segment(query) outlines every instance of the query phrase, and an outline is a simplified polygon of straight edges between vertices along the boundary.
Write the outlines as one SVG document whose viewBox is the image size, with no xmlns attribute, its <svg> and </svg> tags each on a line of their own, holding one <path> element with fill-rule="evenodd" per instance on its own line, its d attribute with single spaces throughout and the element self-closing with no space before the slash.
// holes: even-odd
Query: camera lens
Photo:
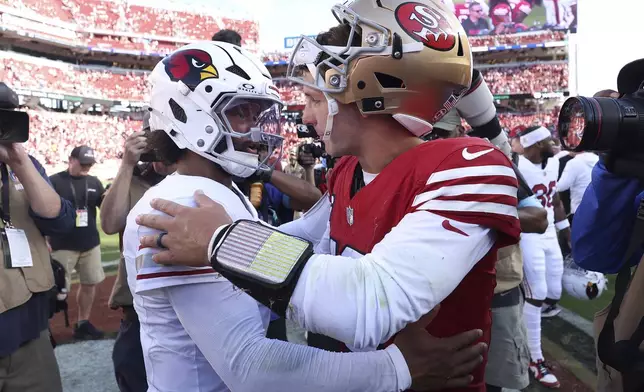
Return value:
<svg viewBox="0 0 644 392">
<path fill-rule="evenodd" d="M 562 145 L 569 150 L 577 149 L 580 144 L 587 126 L 587 117 L 591 116 L 586 114 L 589 110 L 589 104 L 584 105 L 586 99 L 582 97 L 574 97 L 567 100 L 562 107 L 559 118 L 558 130 Z"/>
<path fill-rule="evenodd" d="M 644 151 L 644 127 L 639 118 L 644 119 L 644 100 L 634 96 L 630 96 L 619 99 L 610 98 L 572 97 L 566 100 L 560 112 L 558 124 L 558 131 L 561 142 L 565 149 L 576 151 L 638 150 Z"/>
</svg>

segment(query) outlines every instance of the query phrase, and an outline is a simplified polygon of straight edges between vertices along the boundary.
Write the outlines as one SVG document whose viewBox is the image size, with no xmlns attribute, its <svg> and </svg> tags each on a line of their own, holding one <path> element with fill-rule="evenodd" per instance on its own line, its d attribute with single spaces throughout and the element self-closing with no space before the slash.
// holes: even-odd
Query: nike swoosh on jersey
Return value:
<svg viewBox="0 0 644 392">
<path fill-rule="evenodd" d="M 469 235 L 463 231 L 453 226 L 448 220 L 444 220 L 442 223 L 442 227 L 447 230 L 455 233 L 460 234 L 464 236 L 469 237 Z"/>
<path fill-rule="evenodd" d="M 494 150 L 494 148 L 490 148 L 490 149 L 479 151 L 474 153 L 470 153 L 467 148 L 463 148 L 462 155 L 465 160 L 472 160 L 482 156 Z"/>
</svg>

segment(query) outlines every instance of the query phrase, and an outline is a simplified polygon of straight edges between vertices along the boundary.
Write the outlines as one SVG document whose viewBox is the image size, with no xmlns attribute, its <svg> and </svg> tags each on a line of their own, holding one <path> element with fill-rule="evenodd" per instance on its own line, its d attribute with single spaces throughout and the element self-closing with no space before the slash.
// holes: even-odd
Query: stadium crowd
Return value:
<svg viewBox="0 0 644 392">
<path fill-rule="evenodd" d="M 97 162 L 102 163 L 112 160 L 120 159 L 124 141 L 130 134 L 141 129 L 142 122 L 134 120 L 108 115 L 83 115 L 45 111 L 29 110 L 30 122 L 30 138 L 25 146 L 30 153 L 45 165 L 56 165 L 66 161 L 70 151 L 75 146 L 80 144 L 94 146 Z M 531 124 L 540 124 L 552 129 L 557 120 L 556 111 L 551 112 L 527 114 L 502 114 L 498 116 L 503 127 L 510 130 L 520 125 Z M 288 152 L 299 144 L 295 122 L 283 119 L 282 131 L 285 138 L 284 147 L 285 151 L 284 160 L 288 156 Z"/>
<path fill-rule="evenodd" d="M 125 1 L 85 0 L 0 0 L 0 4 L 34 15 L 46 16 L 55 20 L 73 24 L 78 26 L 78 39 L 85 38 L 87 43 L 96 44 L 103 40 L 118 47 L 125 48 L 119 44 L 143 45 L 143 40 L 135 41 L 115 39 L 104 33 L 92 37 L 86 30 L 112 31 L 122 33 L 143 34 L 182 40 L 189 39 L 209 39 L 212 31 L 229 28 L 242 32 L 243 40 L 246 45 L 252 45 L 258 41 L 259 32 L 256 21 L 236 19 L 216 15 L 212 13 L 192 12 L 184 10 L 157 8 L 131 4 Z"/>
<path fill-rule="evenodd" d="M 65 63 L 25 56 L 11 58 L 12 53 L 6 52 L 0 59 L 0 75 L 4 69 L 4 81 L 15 88 L 22 89 L 31 89 L 87 97 L 120 100 L 146 100 L 146 71 L 116 73 L 106 69 L 83 68 Z M 567 90 L 568 82 L 568 70 L 566 64 L 551 63 L 544 63 L 528 66 L 512 66 L 484 70 L 483 74 L 494 94 L 529 94 L 535 92 L 558 92 Z M 281 83 L 279 87 L 282 98 L 287 105 L 302 105 L 305 101 L 300 87 L 289 83 Z"/>
<path fill-rule="evenodd" d="M 565 41 L 565 32 L 561 31 L 538 31 L 534 32 L 528 32 L 518 35 L 514 34 L 510 35 L 480 36 L 472 36 L 468 37 L 469 42 L 474 48 L 481 47 L 488 47 L 506 45 L 518 45 L 539 44 L 545 42 L 558 42 Z M 279 52 L 272 52 L 261 55 L 264 62 L 273 62 L 288 61 L 289 57 L 289 53 Z"/>
<path fill-rule="evenodd" d="M 90 105 L 81 106 L 77 113 L 44 110 L 33 101 L 27 103 L 30 120 L 30 136 L 24 148 L 49 171 L 51 166 L 69 165 L 68 169 L 55 175 L 50 181 L 60 196 L 76 203 L 76 185 L 66 186 L 74 181 L 65 178 L 88 176 L 88 172 L 74 173 L 74 164 L 91 167 L 94 163 L 109 164 L 111 178 L 110 191 L 106 194 L 95 167 L 92 176 L 97 179 L 94 191 L 96 200 L 90 203 L 87 194 L 87 179 L 85 179 L 85 201 L 83 206 L 75 206 L 77 215 L 84 212 L 87 221 L 87 207 L 91 209 L 89 221 L 80 226 L 80 217 L 76 223 L 76 229 L 92 228 L 98 238 L 96 208 L 106 211 L 119 210 L 111 207 L 117 203 L 106 198 L 119 192 L 119 176 L 135 175 L 141 178 L 157 170 L 156 164 L 139 163 L 143 146 L 133 147 L 144 136 L 135 134 L 143 128 L 143 121 L 121 112 L 108 113 L 108 105 L 96 106 L 86 112 Z M 212 32 L 227 28 L 242 32 L 241 45 L 253 52 L 259 52 L 259 31 L 257 23 L 251 20 L 234 19 L 194 10 L 166 9 L 134 4 L 127 0 L 0 0 L 0 5 L 28 14 L 43 15 L 64 23 L 72 42 L 79 47 L 110 49 L 121 49 L 151 53 L 167 53 L 192 40 L 210 40 Z M 0 80 L 18 90 L 29 90 L 107 100 L 149 101 L 148 71 L 74 64 L 0 50 Z M 282 133 L 284 139 L 282 160 L 267 174 L 258 170 L 250 180 L 240 186 L 252 204 L 257 210 L 259 218 L 274 226 L 287 222 L 313 206 L 324 192 L 326 186 L 325 173 L 332 168 L 338 172 L 343 169 L 333 168 L 333 159 L 308 152 L 302 145 L 305 141 L 299 138 L 295 121 L 290 117 L 282 117 Z M 536 93 L 564 92 L 568 90 L 568 65 L 553 57 L 544 62 L 539 62 L 539 58 L 522 58 L 525 62 L 504 55 L 499 58 L 500 67 L 482 67 L 481 74 L 494 95 L 530 95 Z M 515 143 L 526 144 L 521 138 L 533 132 L 532 136 L 540 134 L 538 144 L 556 134 L 555 127 L 559 108 L 549 102 L 537 111 L 534 106 L 520 107 L 521 103 L 512 104 L 514 109 L 498 113 L 499 122 Z M 517 34 L 468 37 L 472 47 L 480 49 L 503 45 L 524 45 L 566 41 L 566 31 L 530 31 Z M 289 116 L 303 108 L 307 101 L 301 86 L 278 79 L 276 84 Z M 559 387 L 559 381 L 553 376 L 540 353 L 540 340 L 538 346 L 531 343 L 529 370 L 538 381 L 549 387 Z M 300 199 L 282 190 L 277 184 L 290 177 L 297 177 L 316 191 L 310 204 L 301 202 L 311 195 L 303 191 Z M 102 338 L 104 334 L 89 322 L 89 310 L 85 317 L 80 309 L 77 322 L 74 326 L 74 339 Z M 123 287 L 115 286 L 109 306 L 113 309 L 122 308 L 124 320 L 138 324 L 138 317 L 131 303 L 113 303 L 115 292 L 128 286 L 127 281 Z M 504 297 L 510 291 L 518 302 L 495 307 L 500 308 L 515 307 L 519 313 L 523 306 L 522 300 L 518 300 L 520 291 L 517 285 L 502 293 L 494 291 Z M 283 53 L 265 53 L 262 58 L 266 62 L 288 62 L 288 56 Z M 450 131 L 456 136 L 459 120 L 467 132 L 470 128 L 465 117 L 456 119 L 454 124 L 441 120 L 442 126 L 453 126 Z M 121 219 L 123 227 L 108 230 L 105 223 L 109 215 L 101 215 L 102 227 L 106 234 L 123 233 L 126 218 Z M 90 251 L 50 245 L 50 250 L 57 251 L 61 261 L 65 252 L 76 251 L 83 253 Z M 99 285 L 105 277 L 91 282 L 81 276 L 80 281 L 81 287 Z M 446 219 L 441 226 L 453 234 L 469 236 L 452 227 Z M 354 225 L 353 209 L 349 207 L 346 213 L 347 224 Z M 535 306 L 534 317 L 539 320 L 542 316 L 541 303 Z M 81 272 L 72 261 L 63 261 L 70 271 L 75 267 L 80 277 Z M 79 307 L 94 303 L 93 293 L 90 300 L 79 300 Z M 556 302 L 542 310 L 556 314 Z M 120 385 L 118 361 L 114 356 L 115 372 Z M 539 336 L 541 331 L 529 326 L 532 337 Z M 528 208 L 541 208 L 536 198 Z M 161 239 L 169 232 L 163 232 L 156 242 L 161 247 Z M 125 265 L 125 255 L 119 267 L 121 274 Z M 263 192 L 257 201 L 258 182 Z M 491 381 L 487 391 L 498 391 L 493 386 Z M 526 132 L 517 137 L 516 132 L 519 128 Z M 512 251 L 518 256 L 520 249 L 517 245 Z M 102 271 L 100 255 L 96 266 Z M 61 194 L 70 189 L 73 196 Z M 91 163 L 83 163 L 81 158 L 88 158 Z M 466 160 L 467 147 L 461 153 Z M 482 156 L 490 151 L 472 154 Z M 506 324 L 523 325 L 521 321 Z M 199 129 L 191 124 L 185 128 Z M 7 18 L 6 24 L 16 23 Z M 286 333 L 286 325 L 279 327 Z M 129 205 L 124 216 L 134 205 Z M 535 165 L 528 165 L 527 172 Z M 130 331 L 138 332 L 138 326 Z M 129 192 L 124 187 L 121 192 Z M 477 132 L 476 127 L 470 136 Z M 505 158 L 503 164 L 509 164 Z"/>
<path fill-rule="evenodd" d="M 537 92 L 560 92 L 567 89 L 568 77 L 568 64 L 540 64 L 531 66 L 509 67 L 497 68 L 484 70 L 482 73 L 493 94 L 511 94 L 526 93 L 531 94 Z"/>
</svg>

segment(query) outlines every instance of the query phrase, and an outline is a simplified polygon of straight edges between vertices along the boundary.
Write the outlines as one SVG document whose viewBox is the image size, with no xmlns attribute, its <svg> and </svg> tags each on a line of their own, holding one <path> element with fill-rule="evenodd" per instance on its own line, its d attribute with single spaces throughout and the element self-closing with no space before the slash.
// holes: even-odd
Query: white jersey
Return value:
<svg viewBox="0 0 644 392">
<path fill-rule="evenodd" d="M 543 207 L 547 210 L 548 224 L 548 231 L 554 230 L 554 222 L 555 224 L 553 201 L 557 191 L 557 183 L 559 167 L 559 160 L 554 158 L 549 158 L 544 169 L 541 164 L 534 164 L 522 155 L 519 155 L 518 167 L 525 180 L 533 192 L 540 201 Z"/>
<path fill-rule="evenodd" d="M 571 206 L 571 213 L 574 214 L 579 206 L 587 187 L 591 183 L 592 175 L 592 168 L 596 165 L 599 160 L 598 155 L 590 152 L 584 152 L 577 155 L 567 163 L 558 182 L 558 190 L 563 191 L 570 190 Z"/>
<path fill-rule="evenodd" d="M 224 186 L 207 178 L 174 174 L 166 178 L 156 186 L 148 190 L 128 215 L 123 246 L 129 285 L 134 297 L 134 305 L 140 320 L 141 329 L 140 333 L 150 391 L 167 391 L 174 390 L 197 391 L 229 391 L 226 386 L 192 340 L 182 325 L 167 297 L 161 289 L 172 286 L 216 282 L 224 279 L 210 267 L 197 268 L 178 266 L 165 266 L 154 263 L 150 257 L 157 251 L 151 248 L 139 249 L 139 237 L 145 235 L 157 235 L 158 231 L 138 226 L 135 221 L 137 215 L 149 213 L 160 213 L 153 210 L 149 202 L 154 198 L 163 198 L 194 207 L 193 192 L 199 189 L 222 203 L 233 219 L 256 219 L 257 215 L 254 208 L 247 203 L 241 193 L 237 195 Z M 263 314 L 267 323 L 270 316 L 269 310 L 263 307 Z M 195 306 L 199 306 L 199 302 L 195 300 Z"/>
<path fill-rule="evenodd" d="M 209 267 L 162 266 L 154 263 L 151 256 L 159 250 L 139 247 L 141 235 L 158 235 L 159 231 L 136 225 L 135 218 L 141 214 L 162 214 L 151 209 L 150 202 L 154 197 L 168 199 L 183 205 L 195 206 L 193 195 L 196 190 L 201 190 L 209 197 L 222 205 L 233 220 L 246 219 L 257 220 L 257 214 L 250 203 L 236 188 L 232 190 L 214 181 L 205 178 L 175 174 L 168 177 L 147 192 L 128 215 L 123 246 L 129 286 L 134 298 L 134 306 L 140 321 L 140 335 L 150 392 L 188 391 L 193 392 L 256 392 L 306 391 L 313 392 L 344 392 L 348 390 L 363 390 L 383 392 L 406 390 L 411 384 L 411 377 L 404 358 L 395 345 L 382 351 L 360 354 L 338 354 L 266 338 L 266 330 L 270 317 L 270 312 Z"/>
</svg>

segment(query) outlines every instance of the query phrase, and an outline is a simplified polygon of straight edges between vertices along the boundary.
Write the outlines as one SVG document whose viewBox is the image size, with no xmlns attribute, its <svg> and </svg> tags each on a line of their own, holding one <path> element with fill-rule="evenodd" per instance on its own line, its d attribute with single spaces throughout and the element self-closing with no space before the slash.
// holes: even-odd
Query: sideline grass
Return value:
<svg viewBox="0 0 644 392">
<path fill-rule="evenodd" d="M 97 227 L 99 231 L 100 239 L 102 263 L 118 260 L 120 256 L 119 245 L 119 241 L 118 234 L 112 235 L 105 234 L 102 230 L 100 226 L 100 216 L 97 216 Z"/>
</svg>

